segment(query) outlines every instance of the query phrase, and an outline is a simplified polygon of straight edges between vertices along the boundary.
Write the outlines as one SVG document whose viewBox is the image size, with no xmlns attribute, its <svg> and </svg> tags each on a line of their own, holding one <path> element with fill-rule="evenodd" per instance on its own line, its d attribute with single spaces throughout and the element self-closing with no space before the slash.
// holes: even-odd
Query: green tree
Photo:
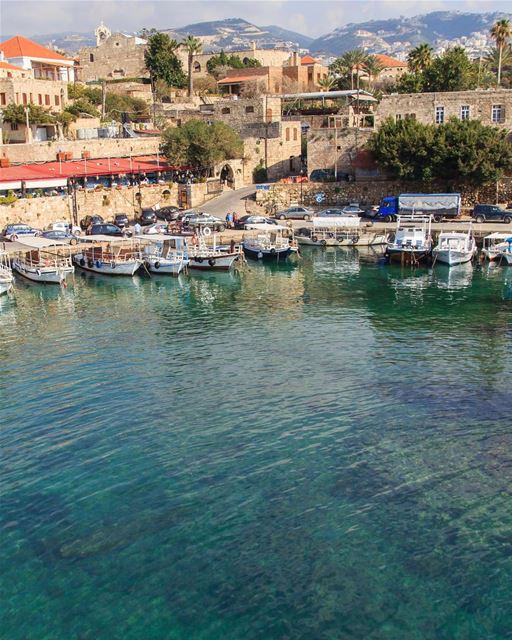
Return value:
<svg viewBox="0 0 512 640">
<path fill-rule="evenodd" d="M 18 124 L 22 124 L 26 122 L 26 117 L 23 105 L 18 105 L 11 103 L 2 109 L 3 120 L 9 123 L 14 125 Z"/>
<path fill-rule="evenodd" d="M 207 65 L 208 73 L 215 75 L 219 67 L 235 68 L 236 69 L 261 67 L 261 63 L 255 58 L 245 58 L 242 60 L 238 55 L 227 55 L 222 49 L 220 53 L 213 56 L 208 60 Z"/>
<path fill-rule="evenodd" d="M 389 117 L 369 141 L 368 147 L 376 158 L 377 163 L 388 171 L 394 176 L 407 180 L 430 180 L 434 172 L 432 150 L 434 146 L 435 128 L 424 125 L 415 120 L 409 119 L 396 122 Z"/>
<path fill-rule="evenodd" d="M 186 87 L 186 77 L 183 71 L 182 65 L 176 54 L 179 45 L 176 40 L 171 39 L 167 33 L 158 32 L 150 35 L 145 53 L 145 63 L 150 75 L 153 93 L 157 80 L 164 80 L 168 85 L 180 88 Z"/>
<path fill-rule="evenodd" d="M 336 79 L 333 75 L 329 75 L 324 78 L 321 78 L 318 82 L 318 84 L 322 90 L 327 92 L 334 88 L 336 85 Z"/>
<path fill-rule="evenodd" d="M 378 77 L 383 70 L 384 66 L 375 55 L 368 55 L 364 64 L 364 69 L 368 75 L 369 80 L 368 84 L 370 89 L 372 89 L 375 81 L 379 78 Z"/>
<path fill-rule="evenodd" d="M 399 93 L 419 93 L 423 91 L 424 78 L 422 73 L 403 73 L 398 79 L 393 89 Z"/>
<path fill-rule="evenodd" d="M 389 118 L 372 137 L 368 144 L 378 164 L 396 177 L 408 180 L 446 180 L 478 186 L 492 183 L 499 179 L 505 171 L 512 170 L 512 146 L 507 140 L 507 131 L 483 125 L 480 121 L 474 120 L 461 121 L 454 118 L 444 125 L 426 125 L 413 120 L 394 121 Z"/>
<path fill-rule="evenodd" d="M 364 67 L 367 61 L 368 56 L 363 49 L 355 49 L 346 52 L 335 60 L 329 67 L 330 71 L 338 77 L 338 84 L 340 89 L 345 87 L 350 83 L 350 89 L 354 90 L 354 75 L 356 75 L 356 85 L 359 89 L 360 72 Z"/>
<path fill-rule="evenodd" d="M 512 80 L 512 46 L 508 44 L 502 49 L 494 48 L 490 50 L 488 54 L 483 61 L 485 69 L 496 76 L 501 67 L 500 82 L 502 85 L 510 87 Z"/>
<path fill-rule="evenodd" d="M 205 168 L 212 169 L 214 165 L 225 160 L 241 157 L 243 152 L 243 144 L 239 136 L 233 129 L 223 122 L 215 122 L 210 125 L 201 120 L 191 120 L 180 127 L 167 129 L 163 135 L 162 151 L 171 163 L 182 165 L 188 165 L 198 168 Z"/>
<path fill-rule="evenodd" d="M 449 49 L 440 56 L 436 57 L 432 62 L 423 72 L 423 91 L 432 92 L 455 91 L 463 91 L 477 88 L 478 84 L 478 70 L 468 56 L 465 50 L 461 47 L 454 47 Z"/>
<path fill-rule="evenodd" d="M 85 96 L 76 100 L 71 104 L 66 105 L 65 111 L 74 115 L 77 116 L 84 114 L 94 117 L 99 117 L 99 112 L 95 105 L 90 102 Z"/>
<path fill-rule="evenodd" d="M 512 35 L 512 25 L 509 19 L 501 19 L 496 22 L 491 29 L 490 34 L 496 43 L 496 46 L 499 51 L 499 55 L 497 75 L 497 81 L 498 87 L 501 83 L 502 54 L 504 49 Z"/>
<path fill-rule="evenodd" d="M 433 48 L 427 42 L 419 45 L 410 51 L 407 58 L 409 70 L 413 73 L 420 73 L 426 70 L 432 62 L 433 56 Z"/>
<path fill-rule="evenodd" d="M 192 35 L 188 35 L 186 39 L 182 43 L 183 48 L 187 51 L 188 59 L 188 96 L 191 97 L 193 93 L 193 77 L 192 70 L 193 60 L 194 56 L 200 53 L 202 49 L 202 44 L 200 40 Z"/>
</svg>

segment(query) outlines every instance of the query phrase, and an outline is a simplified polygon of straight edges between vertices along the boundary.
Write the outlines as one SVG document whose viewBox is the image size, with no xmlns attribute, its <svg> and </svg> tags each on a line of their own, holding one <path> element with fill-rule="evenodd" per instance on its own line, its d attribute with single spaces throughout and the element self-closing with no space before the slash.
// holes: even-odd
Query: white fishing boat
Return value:
<svg viewBox="0 0 512 640">
<path fill-rule="evenodd" d="M 142 265 L 144 261 L 139 246 L 133 239 L 129 239 L 100 235 L 89 235 L 80 239 L 88 245 L 72 257 L 75 265 L 84 270 L 100 274 L 115 276 L 133 276 Z"/>
<path fill-rule="evenodd" d="M 506 251 L 508 244 L 507 240 L 511 237 L 511 233 L 496 232 L 484 237 L 483 242 L 482 254 L 484 258 L 490 261 L 493 261 L 498 259 L 503 251 Z"/>
<path fill-rule="evenodd" d="M 477 251 L 476 243 L 470 227 L 467 232 L 444 232 L 440 233 L 437 244 L 432 251 L 433 259 L 451 266 L 471 262 Z"/>
<path fill-rule="evenodd" d="M 361 218 L 357 216 L 350 216 L 315 217 L 312 220 L 312 227 L 308 228 L 302 228 L 295 237 L 299 245 L 314 246 L 375 246 L 388 244 L 388 235 L 385 233 L 371 231 L 371 225 L 361 225 Z"/>
<path fill-rule="evenodd" d="M 135 237 L 145 243 L 142 254 L 146 268 L 150 273 L 167 274 L 177 276 L 186 268 L 189 263 L 188 255 L 187 236 L 173 236 L 162 234 L 152 234 Z"/>
<path fill-rule="evenodd" d="M 211 233 L 210 228 L 205 228 L 199 235 L 195 235 L 187 237 L 188 254 L 188 269 L 226 271 L 232 268 L 233 264 L 240 258 L 241 253 L 239 249 L 233 246 L 228 249 L 217 244 L 216 235 Z M 211 238 L 212 244 L 206 242 Z"/>
<path fill-rule="evenodd" d="M 0 295 L 7 293 L 12 290 L 13 286 L 14 277 L 10 265 L 9 259 L 6 253 L 0 251 Z"/>
<path fill-rule="evenodd" d="M 389 261 L 397 261 L 403 264 L 416 264 L 426 260 L 430 257 L 432 249 L 431 224 L 431 216 L 411 217 L 397 216 L 396 229 L 393 240 L 386 246 L 386 256 Z"/>
<path fill-rule="evenodd" d="M 499 254 L 499 258 L 500 262 L 504 262 L 508 265 L 512 265 L 512 237 L 510 234 L 506 241 L 506 246 L 502 247 Z"/>
<path fill-rule="evenodd" d="M 14 271 L 25 278 L 35 282 L 50 284 L 60 284 L 64 282 L 67 276 L 74 272 L 69 243 L 38 237 L 25 236 L 17 241 L 21 247 L 13 260 L 12 265 Z"/>
<path fill-rule="evenodd" d="M 285 226 L 278 225 L 274 225 L 272 230 L 264 229 L 259 228 L 259 225 L 252 225 L 258 228 L 259 233 L 254 237 L 243 239 L 242 246 L 245 255 L 249 258 L 267 261 L 284 261 L 293 253 L 297 253 L 298 249 L 293 233 L 293 230 Z"/>
</svg>

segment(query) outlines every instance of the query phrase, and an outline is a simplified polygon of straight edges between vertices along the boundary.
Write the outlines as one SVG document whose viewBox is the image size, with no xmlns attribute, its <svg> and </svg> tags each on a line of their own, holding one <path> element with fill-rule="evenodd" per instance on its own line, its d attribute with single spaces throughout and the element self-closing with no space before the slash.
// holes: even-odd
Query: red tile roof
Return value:
<svg viewBox="0 0 512 640">
<path fill-rule="evenodd" d="M 247 71 L 239 73 L 232 73 L 228 76 L 218 81 L 217 84 L 234 84 L 259 78 L 267 75 L 267 69 L 263 67 L 261 68 L 257 68 L 251 69 L 251 73 L 247 73 Z"/>
<path fill-rule="evenodd" d="M 312 57 L 313 56 L 307 55 L 301 59 L 301 65 L 304 65 L 317 64 L 317 60 Z"/>
<path fill-rule="evenodd" d="M 26 70 L 22 68 L 0 60 L 0 69 L 14 70 L 19 71 L 26 71 Z"/>
<path fill-rule="evenodd" d="M 65 62 L 72 62 L 71 58 L 67 58 L 56 52 L 46 48 L 41 45 L 19 35 L 0 43 L 0 52 L 2 50 L 6 59 L 21 57 L 37 58 L 57 60 Z"/>
<path fill-rule="evenodd" d="M 393 67 L 407 67 L 407 63 L 391 57 L 387 55 L 383 54 L 375 54 L 375 56 L 381 65 L 386 68 Z"/>
</svg>

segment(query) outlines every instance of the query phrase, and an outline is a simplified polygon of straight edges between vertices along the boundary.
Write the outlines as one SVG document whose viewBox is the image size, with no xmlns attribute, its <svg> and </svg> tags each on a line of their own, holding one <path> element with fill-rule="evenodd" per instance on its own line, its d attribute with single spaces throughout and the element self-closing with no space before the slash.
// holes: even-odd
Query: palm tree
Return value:
<svg viewBox="0 0 512 640">
<path fill-rule="evenodd" d="M 367 72 L 369 80 L 369 88 L 372 88 L 373 81 L 377 79 L 379 75 L 384 69 L 384 65 L 380 61 L 377 56 L 373 55 L 368 56 L 364 65 L 364 70 Z"/>
<path fill-rule="evenodd" d="M 495 22 L 495 23 L 491 29 L 490 34 L 496 43 L 496 47 L 499 51 L 497 78 L 497 84 L 500 85 L 501 81 L 502 59 L 503 49 L 512 35 L 512 25 L 509 19 L 502 19 Z"/>
<path fill-rule="evenodd" d="M 330 91 L 336 84 L 336 79 L 333 75 L 329 75 L 323 78 L 321 78 L 318 82 L 318 84 L 323 91 Z"/>
<path fill-rule="evenodd" d="M 350 76 L 350 86 L 353 91 L 354 88 L 354 71 L 357 75 L 357 88 L 359 88 L 359 72 L 365 63 L 368 56 L 362 49 L 355 49 L 346 52 L 332 63 L 330 67 L 330 72 L 338 74 L 341 78 Z"/>
<path fill-rule="evenodd" d="M 193 83 L 192 68 L 193 60 L 194 56 L 200 53 L 202 48 L 202 44 L 200 40 L 192 35 L 188 35 L 182 44 L 183 48 L 187 51 L 188 55 L 188 96 L 191 97 L 193 93 Z"/>
<path fill-rule="evenodd" d="M 418 73 L 423 71 L 431 65 L 433 54 L 433 48 L 427 42 L 419 45 L 410 51 L 407 58 L 409 69 L 414 73 Z"/>
</svg>

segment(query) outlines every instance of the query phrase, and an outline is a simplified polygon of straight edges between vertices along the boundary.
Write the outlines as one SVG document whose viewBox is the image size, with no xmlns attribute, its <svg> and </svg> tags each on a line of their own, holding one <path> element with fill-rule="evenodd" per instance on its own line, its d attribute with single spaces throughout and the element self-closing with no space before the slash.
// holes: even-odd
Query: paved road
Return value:
<svg viewBox="0 0 512 640">
<path fill-rule="evenodd" d="M 233 190 L 226 191 L 221 195 L 214 199 L 198 207 L 199 210 L 224 218 L 228 212 L 236 212 L 238 216 L 245 215 L 246 211 L 246 204 L 248 205 L 247 199 L 255 193 L 255 187 L 253 185 L 233 191 Z M 253 207 L 255 207 L 254 200 L 250 200 Z"/>
</svg>

